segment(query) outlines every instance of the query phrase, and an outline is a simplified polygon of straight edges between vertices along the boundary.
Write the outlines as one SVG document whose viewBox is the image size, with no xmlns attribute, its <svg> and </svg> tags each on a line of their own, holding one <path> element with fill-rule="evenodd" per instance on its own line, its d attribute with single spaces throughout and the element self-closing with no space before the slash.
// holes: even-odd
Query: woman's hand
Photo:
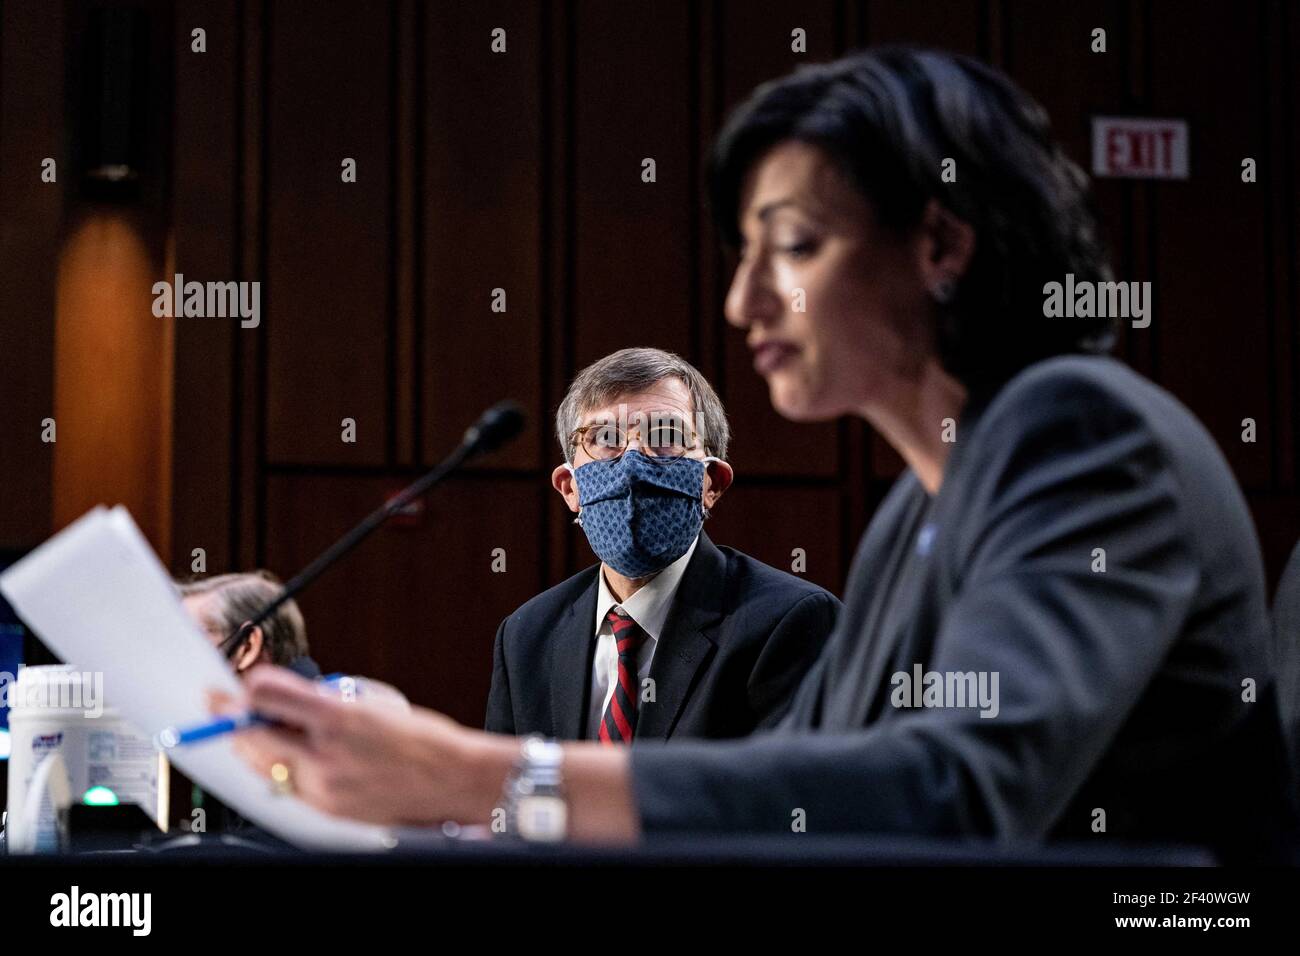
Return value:
<svg viewBox="0 0 1300 956">
<path fill-rule="evenodd" d="M 284 727 L 255 727 L 238 734 L 235 751 L 259 773 L 270 778 L 276 763 L 288 768 L 288 785 L 297 797 L 328 814 L 384 824 L 428 825 L 450 820 L 468 823 L 488 822 L 518 747 L 514 740 L 467 729 L 443 715 L 419 707 L 406 711 L 366 699 L 345 701 L 322 686 L 281 668 L 261 665 L 250 672 L 244 683 L 246 701 L 241 703 L 228 697 L 213 697 L 212 706 L 220 714 L 247 708 L 281 723 Z"/>
</svg>

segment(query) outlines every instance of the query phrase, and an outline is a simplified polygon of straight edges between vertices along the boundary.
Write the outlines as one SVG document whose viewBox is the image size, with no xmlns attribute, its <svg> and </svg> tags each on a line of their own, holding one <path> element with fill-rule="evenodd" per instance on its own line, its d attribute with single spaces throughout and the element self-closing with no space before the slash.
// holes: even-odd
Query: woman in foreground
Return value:
<svg viewBox="0 0 1300 956">
<path fill-rule="evenodd" d="M 561 778 L 570 839 L 626 843 L 662 831 L 874 833 L 985 837 L 1010 842 L 1063 838 L 1204 844 L 1255 855 L 1290 827 L 1289 773 L 1273 689 L 1261 557 L 1245 502 L 1212 439 L 1173 397 L 1108 357 L 1112 320 L 1045 317 L 1045 283 L 1097 283 L 1112 278 L 1086 199 L 1086 179 L 1051 140 L 1044 112 L 1000 74 L 966 57 L 887 48 L 804 70 L 760 88 L 730 119 L 715 148 L 710 173 L 714 215 L 741 256 L 725 306 L 729 323 L 744 330 L 777 411 L 802 422 L 859 414 L 900 453 L 908 467 L 866 529 L 850 574 L 842 620 L 778 730 L 742 741 L 612 747 L 588 742 L 529 749 L 522 765 L 520 740 L 473 731 L 429 710 L 404 714 L 332 700 L 287 671 L 261 667 L 247 679 L 248 705 L 295 728 L 250 730 L 238 746 L 252 765 L 327 812 L 389 824 L 491 823 L 511 771 Z"/>
</svg>

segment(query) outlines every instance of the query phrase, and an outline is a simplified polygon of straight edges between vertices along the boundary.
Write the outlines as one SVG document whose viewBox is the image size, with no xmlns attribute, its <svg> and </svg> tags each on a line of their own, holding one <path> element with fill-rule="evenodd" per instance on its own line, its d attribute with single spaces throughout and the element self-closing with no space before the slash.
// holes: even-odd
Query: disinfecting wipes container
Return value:
<svg viewBox="0 0 1300 956">
<path fill-rule="evenodd" d="M 167 765 L 151 740 L 131 727 L 103 702 L 103 674 L 81 671 L 70 665 L 24 667 L 19 671 L 16 682 L 7 688 L 11 742 L 8 783 L 8 842 L 11 852 L 30 848 L 38 852 L 57 850 L 57 820 L 50 801 L 40 789 L 44 776 L 37 773 L 45 757 L 57 753 L 65 764 L 72 800 L 78 803 L 89 788 L 105 787 L 122 803 L 136 803 L 164 829 L 167 815 Z"/>
</svg>

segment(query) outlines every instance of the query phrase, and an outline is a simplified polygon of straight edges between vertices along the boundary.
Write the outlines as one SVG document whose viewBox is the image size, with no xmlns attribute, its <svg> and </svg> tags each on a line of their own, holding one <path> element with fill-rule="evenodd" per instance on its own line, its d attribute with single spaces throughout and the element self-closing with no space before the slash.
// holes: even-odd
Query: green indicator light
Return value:
<svg viewBox="0 0 1300 956">
<path fill-rule="evenodd" d="M 87 790 L 83 797 L 83 804 L 95 806 L 115 806 L 119 804 L 118 796 L 109 788 L 102 786 L 96 786 Z"/>
</svg>

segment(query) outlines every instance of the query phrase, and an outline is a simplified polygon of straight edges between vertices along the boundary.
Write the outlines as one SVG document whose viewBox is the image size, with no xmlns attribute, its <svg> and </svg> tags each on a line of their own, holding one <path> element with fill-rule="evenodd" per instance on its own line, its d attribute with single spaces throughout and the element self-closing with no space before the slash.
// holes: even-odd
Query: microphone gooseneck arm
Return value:
<svg viewBox="0 0 1300 956">
<path fill-rule="evenodd" d="M 224 641 L 222 647 L 229 656 L 241 645 L 251 631 L 273 615 L 282 605 L 296 596 L 338 560 L 353 549 L 394 515 L 428 491 L 474 455 L 494 449 L 513 438 L 523 427 L 524 415 L 513 402 L 501 402 L 485 412 L 476 423 L 467 430 L 461 444 L 433 469 L 375 510 L 287 582 L 277 596 Z"/>
</svg>

